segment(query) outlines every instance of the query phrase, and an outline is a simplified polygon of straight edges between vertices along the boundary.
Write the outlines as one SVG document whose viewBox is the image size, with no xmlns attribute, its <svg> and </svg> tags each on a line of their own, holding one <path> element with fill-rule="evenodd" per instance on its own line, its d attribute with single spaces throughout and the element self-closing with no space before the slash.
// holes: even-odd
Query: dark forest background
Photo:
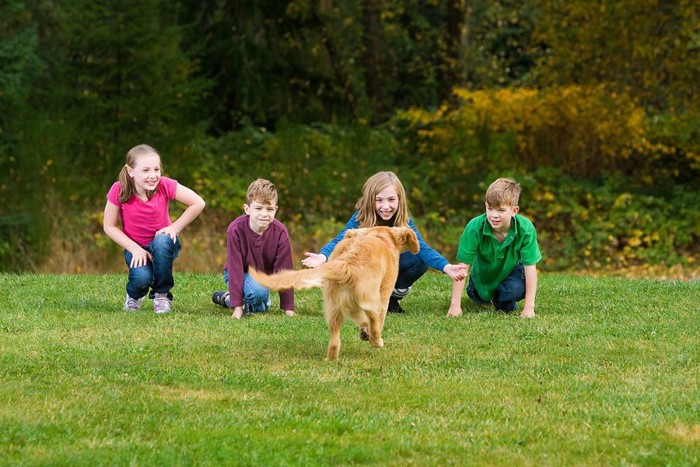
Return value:
<svg viewBox="0 0 700 467">
<path fill-rule="evenodd" d="M 365 179 L 377 170 L 395 170 L 407 188 L 411 213 L 429 242 L 453 261 L 457 242 L 467 220 L 483 211 L 483 191 L 496 176 L 514 176 L 524 188 L 520 211 L 536 223 L 544 255 L 543 270 L 638 271 L 697 271 L 700 206 L 700 11 L 691 0 L 503 0 L 313 0 L 299 1 L 73 0 L 69 2 L 2 0 L 0 12 L 0 271 L 101 272 L 125 269 L 117 247 L 100 230 L 106 193 L 131 147 L 145 141 L 160 150 L 166 174 L 198 191 L 208 203 L 204 213 L 182 234 L 185 247 L 177 269 L 216 272 L 223 262 L 225 226 L 240 213 L 246 186 L 256 177 L 270 178 L 280 189 L 280 218 L 291 230 L 297 263 L 302 251 L 318 249 L 348 220 Z"/>
</svg>

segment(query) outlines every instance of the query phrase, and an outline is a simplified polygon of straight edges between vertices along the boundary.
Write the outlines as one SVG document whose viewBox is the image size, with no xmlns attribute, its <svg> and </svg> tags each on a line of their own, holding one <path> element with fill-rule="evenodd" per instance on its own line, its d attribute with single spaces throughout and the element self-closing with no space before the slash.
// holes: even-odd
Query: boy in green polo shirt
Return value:
<svg viewBox="0 0 700 467">
<path fill-rule="evenodd" d="M 518 183 L 511 179 L 499 178 L 490 185 L 486 193 L 486 213 L 471 220 L 467 225 L 461 237 L 456 260 L 466 265 L 469 276 L 467 293 L 471 300 L 478 304 L 492 303 L 496 310 L 511 312 L 518 309 L 517 301 L 525 299 L 524 307 L 520 317 L 531 318 L 535 316 L 535 300 L 537 285 L 537 275 L 536 264 L 542 258 L 537 241 L 536 232 L 532 222 L 521 215 L 516 215 L 519 211 L 518 202 L 521 189 Z M 465 280 L 453 282 L 452 298 L 448 316 L 458 316 L 462 315 L 461 302 Z"/>
</svg>

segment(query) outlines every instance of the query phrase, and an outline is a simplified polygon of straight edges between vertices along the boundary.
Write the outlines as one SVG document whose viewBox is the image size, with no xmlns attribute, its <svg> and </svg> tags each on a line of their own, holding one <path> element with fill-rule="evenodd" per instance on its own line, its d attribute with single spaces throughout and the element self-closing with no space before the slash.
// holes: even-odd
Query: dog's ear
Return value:
<svg viewBox="0 0 700 467">
<path fill-rule="evenodd" d="M 411 228 L 406 227 L 404 228 L 397 228 L 393 229 L 392 234 L 393 239 L 395 244 L 398 246 L 406 245 L 408 249 L 411 253 L 416 254 L 420 251 L 420 246 L 417 240 L 417 238 L 414 232 Z"/>
<path fill-rule="evenodd" d="M 404 241 L 408 248 L 411 253 L 416 254 L 420 252 L 420 246 L 417 239 L 416 235 L 412 229 L 406 228 L 404 235 Z"/>
<path fill-rule="evenodd" d="M 345 232 L 344 238 L 353 238 L 362 235 L 365 231 L 367 229 L 359 228 L 357 229 L 350 229 Z"/>
</svg>

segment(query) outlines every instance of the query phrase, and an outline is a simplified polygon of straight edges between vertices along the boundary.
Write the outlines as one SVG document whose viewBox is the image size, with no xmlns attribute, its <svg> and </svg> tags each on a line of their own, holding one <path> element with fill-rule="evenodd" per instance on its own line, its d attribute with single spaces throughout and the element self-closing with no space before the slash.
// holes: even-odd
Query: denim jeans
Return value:
<svg viewBox="0 0 700 467">
<path fill-rule="evenodd" d="M 244 273 L 244 280 L 243 295 L 245 311 L 252 312 L 263 312 L 270 308 L 271 303 L 270 296 L 270 291 L 256 282 L 248 273 Z M 229 284 L 229 277 L 228 270 L 224 268 L 224 281 L 228 289 Z"/>
<path fill-rule="evenodd" d="M 518 309 L 517 302 L 525 298 L 525 281 L 524 266 L 520 262 L 502 283 L 496 289 L 492 302 L 496 310 L 505 311 L 514 311 Z M 467 288 L 467 293 L 471 300 L 478 304 L 490 303 L 479 296 L 477 291 L 470 276 Z"/>
<path fill-rule="evenodd" d="M 146 295 L 150 290 L 149 298 L 153 299 L 155 293 L 167 293 L 169 299 L 173 298 L 170 290 L 174 286 L 173 269 L 173 263 L 179 253 L 181 246 L 178 238 L 175 243 L 167 234 L 158 234 L 148 245 L 143 248 L 150 253 L 153 259 L 143 266 L 130 268 L 126 290 L 131 298 L 138 299 Z M 129 266 L 133 255 L 125 249 L 124 256 L 127 266 Z"/>
<path fill-rule="evenodd" d="M 421 259 L 419 255 L 408 252 L 404 252 L 400 254 L 399 261 L 399 272 L 395 287 L 397 289 L 407 289 L 410 287 L 428 270 L 429 266 Z"/>
</svg>

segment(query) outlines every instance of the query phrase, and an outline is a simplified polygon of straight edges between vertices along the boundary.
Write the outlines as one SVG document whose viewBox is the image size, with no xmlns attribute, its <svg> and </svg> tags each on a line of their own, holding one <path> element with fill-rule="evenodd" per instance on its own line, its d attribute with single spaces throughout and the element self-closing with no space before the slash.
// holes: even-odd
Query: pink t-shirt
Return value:
<svg viewBox="0 0 700 467">
<path fill-rule="evenodd" d="M 131 239 L 141 246 L 146 246 L 152 241 L 157 231 L 172 224 L 169 214 L 169 201 L 175 198 L 178 182 L 166 177 L 161 177 L 156 189 L 156 193 L 147 201 L 143 201 L 137 196 L 133 196 L 123 204 L 118 201 L 121 188 L 120 182 L 114 182 L 107 195 L 107 200 L 119 208 L 123 232 Z"/>
</svg>

